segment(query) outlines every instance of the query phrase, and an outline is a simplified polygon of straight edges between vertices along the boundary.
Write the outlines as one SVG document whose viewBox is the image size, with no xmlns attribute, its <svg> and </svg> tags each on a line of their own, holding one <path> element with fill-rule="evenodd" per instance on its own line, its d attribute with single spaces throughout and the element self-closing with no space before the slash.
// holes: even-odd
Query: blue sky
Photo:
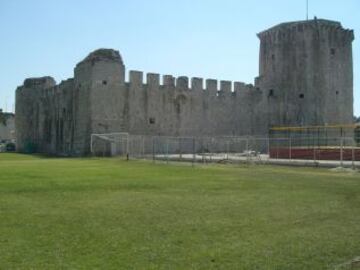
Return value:
<svg viewBox="0 0 360 270">
<path fill-rule="evenodd" d="M 255 34 L 280 22 L 306 19 L 306 0 L 273 0 L 269 1 L 249 0 L 184 0 L 180 1 L 172 0 L 120 0 L 116 1 L 68 0 L 57 1 L 53 0 L 0 0 L 0 79 L 0 108 L 11 111 L 14 105 L 14 93 L 17 86 L 22 84 L 24 78 L 48 75 L 53 76 L 58 82 L 73 76 L 73 69 L 76 63 L 83 59 L 90 51 L 101 47 L 118 49 L 122 55 L 127 71 L 131 69 L 166 74 L 240 81 L 251 83 L 258 74 L 258 57 L 259 41 Z M 360 31 L 360 0 L 309 0 L 309 16 L 341 21 L 344 27 L 354 29 L 356 37 Z M 358 75 L 360 70 L 360 45 L 356 39 L 353 45 L 354 67 L 355 114 L 360 116 L 360 79 Z"/>
</svg>

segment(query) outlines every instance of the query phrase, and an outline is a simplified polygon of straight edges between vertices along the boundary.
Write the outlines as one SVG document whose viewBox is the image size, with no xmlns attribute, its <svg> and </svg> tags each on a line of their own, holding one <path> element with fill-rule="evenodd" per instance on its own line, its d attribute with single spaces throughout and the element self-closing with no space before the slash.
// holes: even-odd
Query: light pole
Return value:
<svg viewBox="0 0 360 270">
<path fill-rule="evenodd" d="M 308 12 L 309 4 L 309 0 L 306 0 L 306 20 L 308 20 Z"/>
</svg>

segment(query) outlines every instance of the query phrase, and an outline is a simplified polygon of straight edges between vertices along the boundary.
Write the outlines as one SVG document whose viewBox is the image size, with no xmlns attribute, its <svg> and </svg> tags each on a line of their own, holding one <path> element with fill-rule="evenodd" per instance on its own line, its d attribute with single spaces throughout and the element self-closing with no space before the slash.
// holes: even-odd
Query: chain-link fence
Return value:
<svg viewBox="0 0 360 270">
<path fill-rule="evenodd" d="M 155 136 L 132 135 L 124 133 L 106 135 L 104 134 L 93 136 L 91 144 L 91 148 L 93 155 L 100 156 L 121 156 L 128 159 L 150 159 L 154 161 L 170 162 L 173 161 L 184 161 L 194 163 L 261 163 L 287 165 L 312 166 L 322 166 L 335 167 L 339 166 L 356 168 L 360 166 L 360 146 L 354 138 L 340 137 L 332 138 L 328 137 L 324 138 L 312 138 L 308 137 L 294 138 L 235 137 L 177 137 Z"/>
</svg>

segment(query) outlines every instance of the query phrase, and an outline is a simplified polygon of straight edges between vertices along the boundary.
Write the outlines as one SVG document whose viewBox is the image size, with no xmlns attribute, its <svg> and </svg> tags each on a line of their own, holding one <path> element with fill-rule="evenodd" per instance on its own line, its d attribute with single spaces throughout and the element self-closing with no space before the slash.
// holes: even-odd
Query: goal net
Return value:
<svg viewBox="0 0 360 270">
<path fill-rule="evenodd" d="M 91 134 L 91 139 L 90 146 L 91 154 L 97 156 L 124 156 L 128 155 L 129 151 L 129 133 L 123 132 L 117 133 L 95 134 Z"/>
</svg>

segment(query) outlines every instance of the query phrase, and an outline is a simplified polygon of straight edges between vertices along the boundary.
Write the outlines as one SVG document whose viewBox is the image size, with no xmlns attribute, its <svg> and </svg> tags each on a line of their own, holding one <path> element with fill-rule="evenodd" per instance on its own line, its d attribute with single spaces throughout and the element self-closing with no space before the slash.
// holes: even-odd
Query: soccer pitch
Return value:
<svg viewBox="0 0 360 270">
<path fill-rule="evenodd" d="M 16 154 L 0 154 L 0 269 L 358 269 L 360 252 L 360 173 L 338 173 L 323 169 L 267 166 L 238 166 L 225 165 L 194 166 L 155 164 L 144 161 L 124 161 L 117 159 L 71 159 L 49 158 Z"/>
</svg>

